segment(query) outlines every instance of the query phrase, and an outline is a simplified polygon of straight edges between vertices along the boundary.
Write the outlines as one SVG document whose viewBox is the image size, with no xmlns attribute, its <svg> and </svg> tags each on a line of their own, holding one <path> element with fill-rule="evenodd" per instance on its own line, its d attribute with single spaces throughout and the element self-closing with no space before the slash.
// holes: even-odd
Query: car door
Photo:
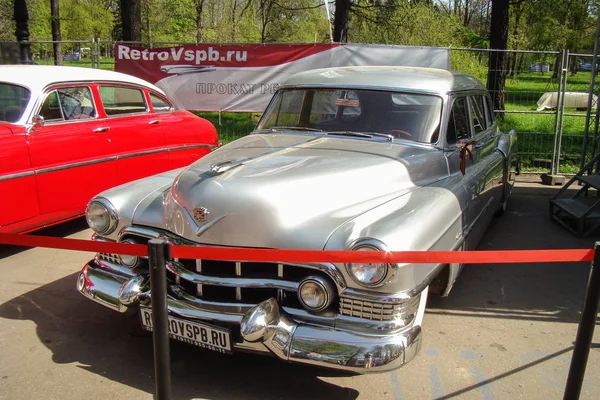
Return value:
<svg viewBox="0 0 600 400">
<path fill-rule="evenodd" d="M 123 183 L 165 171 L 169 169 L 169 156 L 168 151 L 165 147 L 165 137 L 161 120 L 152 115 L 143 88 L 123 84 L 102 84 L 98 86 L 98 90 L 103 112 L 106 116 L 109 126 L 117 160 L 117 177 L 118 183 Z"/>
<path fill-rule="evenodd" d="M 482 223 L 487 226 L 494 213 L 499 207 L 502 195 L 503 169 L 503 158 L 502 154 L 496 151 L 499 135 L 496 124 L 489 120 L 489 115 L 486 117 L 486 98 L 484 94 L 474 94 L 469 97 L 469 107 L 475 142 L 474 147 L 476 151 L 481 172 L 481 178 L 479 182 L 479 190 L 480 196 L 485 205 L 485 217 Z"/>
<path fill-rule="evenodd" d="M 27 88 L 9 83 L 0 83 L 0 192 L 2 196 L 0 211 L 0 231 L 10 231 L 11 225 L 39 215 L 38 205 L 34 174 L 31 165 L 25 134 L 25 127 L 14 124 L 15 121 L 19 120 L 30 99 L 31 93 Z"/>
<path fill-rule="evenodd" d="M 174 106 L 165 98 L 161 95 L 149 90 L 148 95 L 152 109 L 153 119 L 159 122 L 163 129 L 165 134 L 166 145 L 169 150 L 169 169 L 173 169 L 189 165 L 210 152 L 218 145 L 218 138 L 214 127 L 210 122 L 199 118 L 187 111 L 183 110 L 175 110 Z"/>
<path fill-rule="evenodd" d="M 63 85 L 51 87 L 45 91 L 44 98 L 37 114 L 43 118 L 43 125 L 34 126 L 28 133 L 27 138 L 29 145 L 32 167 L 35 172 L 40 214 L 60 214 L 62 218 L 70 214 L 81 213 L 90 199 L 99 192 L 116 185 L 116 166 L 112 152 L 111 133 L 104 120 L 98 115 L 91 85 L 80 84 L 78 85 Z"/>
<path fill-rule="evenodd" d="M 11 225 L 28 219 L 37 216 L 39 212 L 35 177 L 31 165 L 25 138 L 25 131 L 23 127 L 5 124 L 0 121 L 0 192 L 2 196 L 0 211 L 0 231 L 11 231 Z"/>
<path fill-rule="evenodd" d="M 461 205 L 463 214 L 463 234 L 467 235 L 465 248 L 470 249 L 476 247 L 478 238 L 483 231 L 479 222 L 485 205 L 481 192 L 481 184 L 483 171 L 481 161 L 482 155 L 479 148 L 474 147 L 474 142 L 472 122 L 470 117 L 469 100 L 467 95 L 458 95 L 450 98 L 450 108 L 446 130 L 446 140 L 448 148 L 446 152 L 450 173 L 460 179 L 468 195 L 467 203 Z"/>
</svg>

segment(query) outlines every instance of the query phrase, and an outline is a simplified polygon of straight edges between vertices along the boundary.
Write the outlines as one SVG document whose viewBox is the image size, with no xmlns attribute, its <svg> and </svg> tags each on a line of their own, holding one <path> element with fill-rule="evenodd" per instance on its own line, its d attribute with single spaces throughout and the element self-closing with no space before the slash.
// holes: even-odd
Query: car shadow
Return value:
<svg viewBox="0 0 600 400">
<path fill-rule="evenodd" d="M 0 305 L 0 318 L 33 321 L 40 341 L 52 352 L 52 361 L 59 364 L 77 363 L 78 367 L 103 377 L 149 393 L 154 393 L 153 345 L 151 336 L 141 333 L 135 313 L 120 314 L 92 302 L 82 296 L 75 290 L 76 274 L 72 274 L 26 293 Z M 218 399 L 322 398 L 353 399 L 358 397 L 358 391 L 326 382 L 318 377 L 337 376 L 349 376 L 313 367 L 283 363 L 275 358 L 239 353 L 229 356 L 195 348 L 189 345 L 171 341 L 172 383 L 174 398 L 179 399 L 205 398 Z"/>
<path fill-rule="evenodd" d="M 448 297 L 429 296 L 427 314 L 468 315 L 474 317 L 516 319 L 538 321 L 578 323 L 586 289 L 590 266 L 590 262 L 579 262 L 567 263 L 553 263 L 477 264 L 466 265 Z M 541 191 L 536 187 L 520 187 L 518 193 L 510 198 L 507 211 L 501 216 L 494 218 L 489 228 L 479 243 L 478 250 L 578 249 L 591 249 L 599 236 L 584 238 L 577 238 L 549 218 L 549 200 L 554 190 Z"/>
<path fill-rule="evenodd" d="M 59 237 L 66 237 L 89 228 L 84 217 L 80 217 L 69 221 L 31 232 L 29 235 Z M 0 260 L 7 257 L 14 255 L 31 248 L 31 247 L 18 246 L 6 245 L 0 244 Z"/>
</svg>

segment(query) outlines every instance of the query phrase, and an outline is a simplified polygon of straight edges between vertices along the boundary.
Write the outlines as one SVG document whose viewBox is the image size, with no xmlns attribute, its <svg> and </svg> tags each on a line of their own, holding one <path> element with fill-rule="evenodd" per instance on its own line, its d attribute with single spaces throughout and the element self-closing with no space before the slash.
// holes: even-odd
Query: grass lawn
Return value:
<svg viewBox="0 0 600 400">
<path fill-rule="evenodd" d="M 545 92 L 555 92 L 559 89 L 556 80 L 552 80 L 552 72 L 547 73 L 522 73 L 513 78 L 507 78 L 506 85 L 506 101 L 505 105 L 507 112 L 504 118 L 498 120 L 501 130 L 507 132 L 512 129 L 516 129 L 519 139 L 519 149 L 524 171 L 546 171 L 548 167 L 548 160 L 552 159 L 555 136 L 556 115 L 554 110 L 545 110 L 537 113 L 537 102 Z M 583 144 L 583 136 L 585 128 L 585 110 L 579 110 L 572 108 L 566 108 L 562 126 L 561 150 L 560 173 L 576 173 L 579 169 L 579 165 Z M 579 72 L 574 75 L 568 74 L 566 92 L 581 92 L 585 93 L 589 92 L 590 72 Z M 520 113 L 509 113 L 514 110 Z"/>
<path fill-rule="evenodd" d="M 233 112 L 221 113 L 219 117 L 219 112 L 193 112 L 197 115 L 211 121 L 216 128 L 220 139 L 223 144 L 226 144 L 248 134 L 253 130 L 261 115 L 261 113 L 250 113 L 246 112 L 234 113 Z"/>
</svg>

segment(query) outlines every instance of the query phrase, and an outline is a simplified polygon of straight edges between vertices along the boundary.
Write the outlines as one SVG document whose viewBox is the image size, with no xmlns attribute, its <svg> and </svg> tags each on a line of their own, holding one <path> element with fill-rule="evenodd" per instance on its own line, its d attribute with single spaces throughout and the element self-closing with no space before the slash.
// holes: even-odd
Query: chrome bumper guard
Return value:
<svg viewBox="0 0 600 400">
<path fill-rule="evenodd" d="M 264 301 L 241 314 L 223 314 L 198 309 L 169 296 L 168 301 L 169 312 L 185 318 L 196 319 L 208 322 L 234 323 L 239 325 L 243 343 L 233 343 L 233 347 L 239 350 L 257 352 L 268 351 L 283 360 L 357 373 L 381 372 L 395 369 L 409 362 L 418 352 L 421 346 L 421 326 L 416 326 L 404 331 L 387 335 L 370 335 L 299 323 L 281 308 L 274 297 Z M 86 264 L 78 277 L 77 288 L 86 297 L 115 311 L 124 312 L 130 307 L 140 303 L 149 304 L 149 292 L 142 292 L 141 288 L 145 285 L 144 278 L 140 276 L 129 278 L 110 273 Z"/>
</svg>

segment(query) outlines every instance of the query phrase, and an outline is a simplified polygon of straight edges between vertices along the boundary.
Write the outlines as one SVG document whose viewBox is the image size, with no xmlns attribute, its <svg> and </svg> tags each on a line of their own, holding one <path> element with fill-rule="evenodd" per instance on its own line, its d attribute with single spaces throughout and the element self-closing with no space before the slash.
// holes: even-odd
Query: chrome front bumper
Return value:
<svg viewBox="0 0 600 400">
<path fill-rule="evenodd" d="M 169 313 L 184 318 L 220 324 L 234 324 L 240 326 L 241 342 L 233 343 L 234 349 L 261 353 L 269 352 L 283 360 L 358 373 L 382 372 L 398 368 L 413 359 L 421 347 L 421 326 L 416 326 L 398 333 L 383 335 L 371 335 L 360 332 L 345 331 L 297 322 L 279 306 L 274 298 L 264 301 L 249 309 L 242 310 L 238 313 L 220 313 L 199 309 L 169 295 L 168 302 Z M 94 267 L 88 262 L 80 273 L 76 287 L 84 296 L 116 311 L 123 312 L 141 302 L 149 306 L 150 299 L 148 293 L 141 293 L 142 277 L 135 277 L 130 279 Z"/>
</svg>

